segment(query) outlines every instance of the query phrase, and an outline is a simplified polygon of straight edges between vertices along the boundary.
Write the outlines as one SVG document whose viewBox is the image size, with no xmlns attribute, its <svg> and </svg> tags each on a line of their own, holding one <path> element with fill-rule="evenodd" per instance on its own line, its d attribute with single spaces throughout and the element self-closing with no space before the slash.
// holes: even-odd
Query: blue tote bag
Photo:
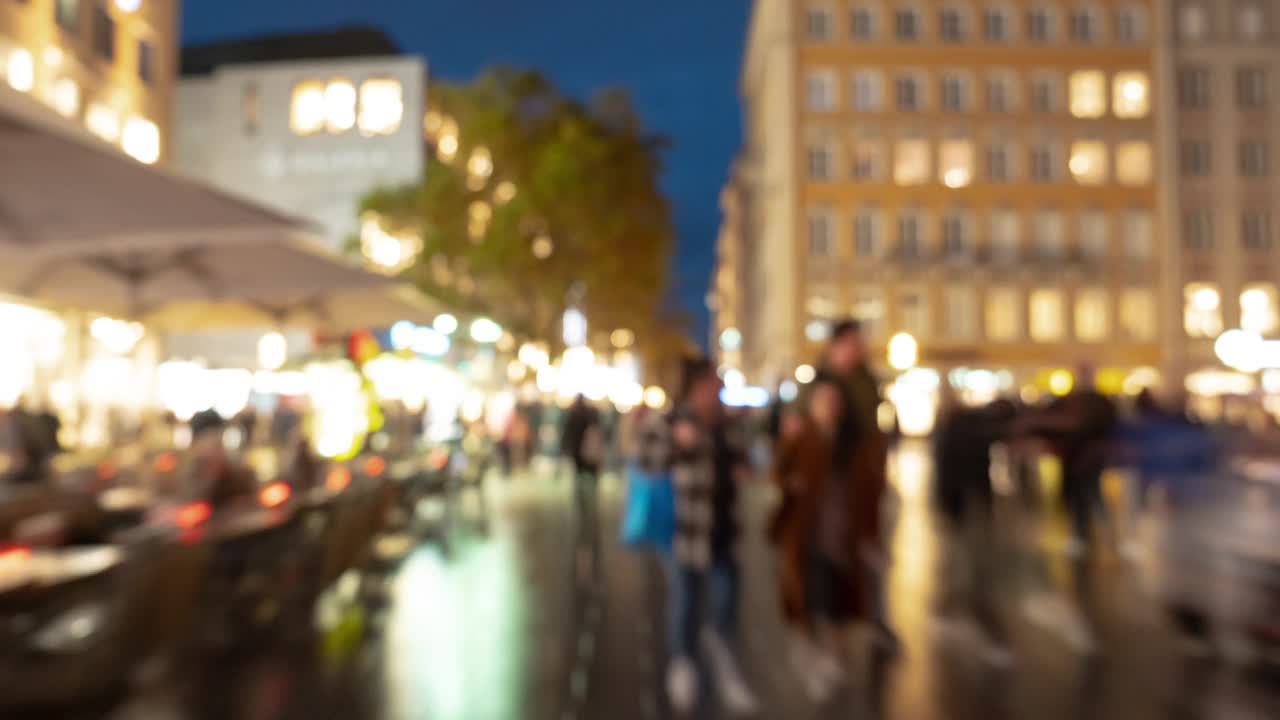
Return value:
<svg viewBox="0 0 1280 720">
<path fill-rule="evenodd" d="M 622 544 L 638 549 L 651 549 L 665 552 L 671 549 L 675 528 L 675 498 L 673 484 L 669 473 L 648 473 L 633 464 L 628 467 L 628 487 L 622 525 Z"/>
</svg>

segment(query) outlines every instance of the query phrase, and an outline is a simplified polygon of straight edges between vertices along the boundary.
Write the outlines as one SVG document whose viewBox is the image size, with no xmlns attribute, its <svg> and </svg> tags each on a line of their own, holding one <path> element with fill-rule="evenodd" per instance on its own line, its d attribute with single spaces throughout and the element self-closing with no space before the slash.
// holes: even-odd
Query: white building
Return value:
<svg viewBox="0 0 1280 720">
<path fill-rule="evenodd" d="M 359 231 L 359 199 L 376 187 L 420 182 L 424 169 L 425 148 L 422 129 L 427 77 L 425 62 L 419 57 L 400 55 L 390 40 L 376 30 L 344 29 L 332 33 L 280 36 L 187 49 L 176 94 L 173 159 L 179 169 L 223 189 L 320 224 L 336 248 Z"/>
</svg>

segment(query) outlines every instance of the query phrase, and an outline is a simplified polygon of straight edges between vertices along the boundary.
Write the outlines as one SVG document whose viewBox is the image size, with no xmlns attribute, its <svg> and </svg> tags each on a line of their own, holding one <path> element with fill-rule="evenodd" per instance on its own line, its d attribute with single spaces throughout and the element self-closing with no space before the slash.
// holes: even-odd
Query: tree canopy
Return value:
<svg viewBox="0 0 1280 720">
<path fill-rule="evenodd" d="M 594 332 L 629 327 L 644 343 L 646 334 L 663 332 L 660 313 L 674 233 L 669 205 L 657 186 L 665 140 L 647 131 L 624 90 L 601 90 L 586 103 L 566 96 L 539 73 L 498 67 L 466 85 L 435 83 L 424 125 L 430 150 L 423 184 L 377 189 L 365 198 L 361 211 L 375 213 L 386 232 L 418 235 L 423 240 L 420 256 L 404 273 L 426 293 L 463 310 L 488 315 L 520 335 L 557 341 L 561 314 L 572 300 L 585 312 Z"/>
</svg>

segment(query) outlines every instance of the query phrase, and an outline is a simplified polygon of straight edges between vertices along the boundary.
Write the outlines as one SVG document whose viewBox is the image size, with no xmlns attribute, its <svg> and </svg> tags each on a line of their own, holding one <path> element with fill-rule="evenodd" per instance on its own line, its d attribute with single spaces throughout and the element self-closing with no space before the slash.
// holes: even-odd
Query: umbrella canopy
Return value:
<svg viewBox="0 0 1280 720">
<path fill-rule="evenodd" d="M 211 301 L 170 303 L 141 319 L 149 326 L 163 330 L 197 331 L 230 328 L 248 328 L 272 326 L 279 329 L 296 327 L 332 331 L 343 331 L 358 327 L 386 327 L 404 319 L 421 325 L 429 322 L 439 311 L 413 287 L 396 285 L 387 287 L 352 289 L 310 296 L 247 298 L 235 301 Z"/>
</svg>

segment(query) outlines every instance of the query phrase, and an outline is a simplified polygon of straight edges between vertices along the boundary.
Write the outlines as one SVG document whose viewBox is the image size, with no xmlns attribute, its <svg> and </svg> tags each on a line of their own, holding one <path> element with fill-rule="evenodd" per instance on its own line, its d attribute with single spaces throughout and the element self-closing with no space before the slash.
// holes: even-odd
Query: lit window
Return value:
<svg viewBox="0 0 1280 720">
<path fill-rule="evenodd" d="M 942 230 L 943 251 L 945 258 L 953 260 L 963 260 L 971 257 L 971 245 L 969 227 L 970 223 L 967 214 L 961 210 L 949 210 L 943 215 Z"/>
<path fill-rule="evenodd" d="M 943 140 L 939 148 L 939 178 L 944 185 L 950 188 L 957 188 L 967 186 L 972 182 L 974 161 L 973 144 L 968 140 Z"/>
<path fill-rule="evenodd" d="M 988 146 L 986 159 L 987 175 L 987 180 L 994 183 L 1011 182 L 1013 175 L 1013 151 L 1008 143 L 996 141 Z"/>
<path fill-rule="evenodd" d="M 1076 8 L 1070 12 L 1070 35 L 1072 40 L 1077 43 L 1091 43 L 1095 41 L 1099 34 L 1098 22 L 1094 11 L 1089 8 Z"/>
<path fill-rule="evenodd" d="M 1042 259 L 1051 261 L 1061 259 L 1065 251 L 1065 229 L 1063 216 L 1060 211 L 1052 209 L 1046 209 L 1035 212 L 1032 221 L 1032 232 L 1038 256 Z"/>
<path fill-rule="evenodd" d="M 827 208 L 810 210 L 808 217 L 808 244 L 810 257 L 829 257 L 832 253 L 834 242 L 833 236 L 834 230 L 831 213 Z"/>
<path fill-rule="evenodd" d="M 1242 215 L 1242 239 L 1244 248 L 1253 252 L 1267 252 L 1271 250 L 1272 242 L 1270 228 L 1270 213 L 1265 210 L 1246 210 Z"/>
<path fill-rule="evenodd" d="M 1125 258 L 1136 261 L 1145 261 L 1150 259 L 1153 254 L 1154 233 L 1153 220 L 1151 213 L 1145 210 L 1135 210 L 1126 211 L 1122 217 L 1122 242 Z"/>
<path fill-rule="evenodd" d="M 946 334 L 953 339 L 971 339 L 976 337 L 978 333 L 978 318 L 977 295 L 974 288 L 967 286 L 951 286 L 946 288 L 944 292 L 943 323 Z"/>
<path fill-rule="evenodd" d="M 899 76 L 896 81 L 896 97 L 898 109 L 902 111 L 916 111 L 920 109 L 924 102 L 921 89 L 921 82 L 915 74 L 908 73 Z"/>
<path fill-rule="evenodd" d="M 1122 118 L 1136 118 L 1145 117 L 1149 111 L 1149 85 L 1147 73 L 1138 71 L 1118 72 L 1114 78 L 1113 107 L 1116 116 Z"/>
<path fill-rule="evenodd" d="M 290 125 L 295 134 L 302 135 L 308 135 L 318 132 L 324 127 L 326 115 L 326 101 L 324 84 L 318 81 L 305 81 L 294 86 L 291 103 Z"/>
<path fill-rule="evenodd" d="M 930 174 L 929 142 L 925 140 L 901 140 L 896 143 L 894 162 L 894 180 L 896 184 L 905 186 L 923 184 L 928 181 Z"/>
<path fill-rule="evenodd" d="M 854 221 L 854 247 L 855 255 L 860 258 L 873 258 L 879 254 L 880 242 L 880 225 L 878 213 L 874 208 L 860 208 L 855 214 Z"/>
<path fill-rule="evenodd" d="M 1088 185 L 1098 185 L 1106 182 L 1108 175 L 1106 143 L 1099 141 L 1077 141 L 1071 145 L 1071 153 L 1068 166 L 1073 177 L 1078 183 Z"/>
<path fill-rule="evenodd" d="M 987 8 L 983 16 L 983 26 L 984 38 L 990 42 L 1004 42 L 1009 39 L 1008 14 L 1004 8 Z"/>
<path fill-rule="evenodd" d="M 915 41 L 919 39 L 920 31 L 920 22 L 918 12 L 912 7 L 899 7 L 895 12 L 895 35 L 899 41 Z"/>
<path fill-rule="evenodd" d="M 834 166 L 835 160 L 833 151 L 829 142 L 814 142 L 809 145 L 807 153 L 808 175 L 810 180 L 823 181 L 831 180 L 834 175 Z"/>
<path fill-rule="evenodd" d="M 1032 79 L 1031 104 L 1033 111 L 1040 113 L 1048 113 L 1055 112 L 1059 106 L 1058 95 L 1058 81 L 1056 75 L 1045 73 L 1041 73 Z"/>
<path fill-rule="evenodd" d="M 1116 177 L 1122 184 L 1139 186 L 1150 184 L 1152 176 L 1152 160 L 1150 144 L 1144 141 L 1129 141 L 1116 144 Z"/>
<path fill-rule="evenodd" d="M 879 289 L 862 287 L 855 290 L 853 296 L 852 316 L 860 321 L 864 333 L 867 337 L 875 339 L 883 336 L 885 310 L 882 294 Z"/>
<path fill-rule="evenodd" d="M 1247 141 L 1240 144 L 1240 173 L 1246 177 L 1265 177 L 1269 171 L 1269 152 L 1267 143 L 1260 141 Z"/>
<path fill-rule="evenodd" d="M 1266 72 L 1263 68 L 1255 67 L 1248 67 L 1237 70 L 1237 103 L 1240 109 L 1249 110 L 1261 110 L 1267 106 L 1267 77 Z"/>
<path fill-rule="evenodd" d="M 1076 295 L 1075 312 L 1075 334 L 1078 339 L 1085 342 L 1096 342 L 1104 340 L 1109 333 L 1109 306 L 1107 290 L 1098 288 L 1089 288 L 1078 291 Z"/>
<path fill-rule="evenodd" d="M 874 39 L 877 33 L 876 13 L 873 9 L 865 6 L 854 9 L 851 16 L 851 34 L 855 40 L 866 41 Z"/>
<path fill-rule="evenodd" d="M 1188 211 L 1183 218 L 1183 247 L 1188 250 L 1202 251 L 1211 249 L 1214 245 L 1212 212 L 1205 208 L 1198 208 Z"/>
<path fill-rule="evenodd" d="M 873 138 L 861 138 L 854 141 L 851 157 L 852 170 L 851 175 L 854 180 L 865 182 L 880 180 L 883 174 L 883 153 L 881 140 Z"/>
<path fill-rule="evenodd" d="M 1064 312 L 1062 292 L 1056 289 L 1042 289 L 1033 290 L 1030 295 L 1029 303 L 1030 337 L 1039 342 L 1051 342 L 1061 340 L 1064 335 Z"/>
<path fill-rule="evenodd" d="M 901 327 L 903 331 L 914 336 L 918 339 L 927 335 L 929 328 L 929 317 L 928 298 L 926 292 L 922 289 L 908 289 L 900 292 L 898 299 Z"/>
<path fill-rule="evenodd" d="M 1015 102 L 1014 93 L 1014 79 L 1008 72 L 995 72 L 988 77 L 986 87 L 986 104 L 988 112 L 999 113 L 1005 113 L 1011 111 Z"/>
<path fill-rule="evenodd" d="M 78 85 L 73 79 L 66 77 L 61 77 L 54 83 L 52 91 L 52 105 L 57 112 L 65 117 L 73 117 L 80 109 L 80 89 Z"/>
<path fill-rule="evenodd" d="M 89 105 L 86 112 L 85 120 L 87 128 L 94 134 L 106 141 L 114 143 L 120 136 L 120 118 L 118 112 L 106 105 L 96 102 Z"/>
<path fill-rule="evenodd" d="M 1271 283 L 1257 283 L 1246 286 L 1240 295 L 1241 329 L 1263 335 L 1271 335 L 1280 329 L 1280 316 L 1277 312 L 1277 288 Z"/>
<path fill-rule="evenodd" d="M 1027 32 L 1028 38 L 1034 42 L 1041 43 L 1051 42 L 1054 36 L 1053 11 L 1047 7 L 1035 7 L 1028 12 Z"/>
<path fill-rule="evenodd" d="M 1184 288 L 1184 329 L 1189 337 L 1212 338 L 1220 334 L 1223 328 L 1221 301 L 1217 286 L 1211 283 L 1189 283 Z"/>
<path fill-rule="evenodd" d="M 1120 9 L 1117 15 L 1116 24 L 1116 36 L 1119 41 L 1126 44 L 1135 44 L 1141 42 L 1145 37 L 1145 15 L 1143 9 L 1138 6 L 1128 6 Z"/>
<path fill-rule="evenodd" d="M 827 112 L 835 109 L 835 83 L 834 74 L 829 70 L 813 70 L 808 73 L 806 80 L 807 106 L 809 110 L 817 112 Z"/>
<path fill-rule="evenodd" d="M 161 143 L 159 130 L 155 123 L 140 117 L 132 117 L 125 123 L 121 137 L 121 144 L 123 149 L 128 155 L 145 164 L 154 164 L 159 160 Z"/>
<path fill-rule="evenodd" d="M 823 41 L 831 39 L 832 35 L 832 21 L 831 10 L 826 7 L 809 7 L 806 13 L 806 34 L 809 39 Z"/>
<path fill-rule="evenodd" d="M 1042 140 L 1033 144 L 1030 153 L 1030 174 L 1033 181 L 1042 183 L 1056 181 L 1058 174 L 1058 157 L 1057 144 L 1051 140 Z"/>
<path fill-rule="evenodd" d="M 1208 69 L 1204 67 L 1186 67 L 1178 69 L 1177 76 L 1179 107 L 1183 109 L 1203 109 L 1208 106 L 1210 98 L 1210 86 Z"/>
<path fill-rule="evenodd" d="M 1181 144 L 1179 158 L 1182 175 L 1189 177 L 1203 177 L 1209 175 L 1211 171 L 1211 144 L 1205 140 L 1184 140 Z"/>
<path fill-rule="evenodd" d="M 30 52 L 24 48 L 16 48 L 9 55 L 6 71 L 6 79 L 10 86 L 21 92 L 28 92 L 34 87 L 34 60 Z"/>
<path fill-rule="evenodd" d="M 1109 226 L 1107 215 L 1099 210 L 1091 209 L 1083 212 L 1079 217 L 1079 231 L 1081 248 L 1085 256 L 1093 260 L 1101 260 L 1106 258 L 1109 238 Z"/>
<path fill-rule="evenodd" d="M 950 7 L 942 10 L 939 17 L 939 32 L 941 39 L 947 42 L 962 42 L 965 36 L 964 17 L 960 8 Z"/>
<path fill-rule="evenodd" d="M 1184 2 L 1178 13 L 1178 29 L 1180 34 L 1184 39 L 1199 40 L 1207 34 L 1209 27 L 1208 15 L 1204 7 L 1198 2 Z"/>
<path fill-rule="evenodd" d="M 1020 218 L 1017 213 L 1009 209 L 1002 209 L 993 210 L 991 217 L 991 254 L 994 261 L 1001 263 L 1008 263 L 1017 259 L 1021 226 Z"/>
<path fill-rule="evenodd" d="M 988 338 L 997 341 L 1008 341 L 1017 339 L 1020 335 L 1022 323 L 1021 313 L 1022 299 L 1017 288 L 994 287 L 987 290 L 985 314 L 986 330 Z"/>
<path fill-rule="evenodd" d="M 1155 306 L 1153 293 L 1149 289 L 1141 288 L 1127 288 L 1122 291 L 1119 312 L 1119 328 L 1126 338 L 1131 340 L 1148 341 L 1156 336 Z"/>
<path fill-rule="evenodd" d="M 867 112 L 880 110 L 882 106 L 882 90 L 883 86 L 881 73 L 873 70 L 861 70 L 854 73 L 852 82 L 853 94 L 853 108 L 857 111 Z"/>
<path fill-rule="evenodd" d="M 347 131 L 354 127 L 356 120 L 357 93 L 353 84 L 348 80 L 339 78 L 330 81 L 324 92 L 324 103 L 327 129 L 330 133 L 339 134 Z"/>
<path fill-rule="evenodd" d="M 1075 117 L 1084 118 L 1100 118 L 1106 113 L 1107 86 L 1105 74 L 1101 71 L 1095 70 L 1073 72 L 1069 79 L 1070 111 Z"/>
<path fill-rule="evenodd" d="M 1262 39 L 1266 34 L 1266 17 L 1261 7 L 1256 1 L 1238 4 L 1236 10 L 1236 29 L 1239 37 L 1246 40 L 1255 41 Z"/>
<path fill-rule="evenodd" d="M 393 133 L 400 127 L 404 111 L 401 81 L 392 78 L 368 79 L 361 84 L 359 103 L 360 108 L 358 121 L 360 129 L 365 135 L 385 135 Z"/>
</svg>

